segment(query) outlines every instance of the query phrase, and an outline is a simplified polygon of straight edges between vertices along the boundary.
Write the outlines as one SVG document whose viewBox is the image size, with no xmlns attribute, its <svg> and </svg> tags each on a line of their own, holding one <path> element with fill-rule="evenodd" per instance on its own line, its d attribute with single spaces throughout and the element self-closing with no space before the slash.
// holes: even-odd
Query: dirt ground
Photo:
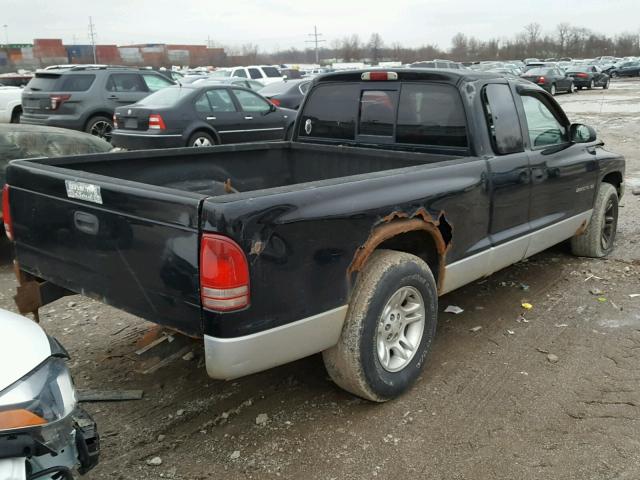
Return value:
<svg viewBox="0 0 640 480">
<path fill-rule="evenodd" d="M 563 244 L 441 298 L 440 310 L 451 304 L 465 309 L 461 315 L 440 313 L 436 342 L 422 379 L 401 399 L 377 406 L 340 391 L 327 377 L 319 355 L 232 382 L 213 381 L 206 376 L 199 343 L 181 338 L 160 345 L 141 356 L 134 353 L 151 324 L 80 296 L 68 297 L 43 308 L 42 326 L 61 341 L 72 355 L 71 367 L 79 389 L 144 389 L 143 400 L 84 404 L 97 420 L 102 437 L 102 462 L 85 479 L 269 479 L 273 478 L 312 479 L 426 478 L 431 479 L 635 479 L 640 478 L 640 295 L 640 260 L 640 196 L 631 195 L 631 184 L 640 184 L 640 81 L 629 80 L 612 83 L 611 88 L 558 96 L 573 121 L 592 124 L 609 149 L 627 156 L 627 193 L 622 200 L 616 251 L 606 260 L 574 258 Z M 0 307 L 13 310 L 14 281 L 8 244 L 1 245 Z M 172 352 L 181 352 L 175 361 L 151 373 L 141 373 Z M 534 307 L 524 313 L 521 302 L 530 302 Z M 162 460 L 159 466 L 146 463 L 156 456 Z"/>
</svg>

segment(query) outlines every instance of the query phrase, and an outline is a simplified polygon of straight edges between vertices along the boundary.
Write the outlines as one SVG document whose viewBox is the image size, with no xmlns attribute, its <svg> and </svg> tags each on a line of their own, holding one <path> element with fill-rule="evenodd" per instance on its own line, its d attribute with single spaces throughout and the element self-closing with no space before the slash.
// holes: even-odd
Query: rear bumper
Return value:
<svg viewBox="0 0 640 480">
<path fill-rule="evenodd" d="M 347 312 L 347 306 L 343 306 L 282 326 L 242 337 L 228 338 L 221 338 L 204 335 L 206 368 L 209 376 L 216 379 L 232 379 L 262 371 L 309 356 L 327 349 L 337 344 Z"/>
<path fill-rule="evenodd" d="M 590 85 L 590 81 L 589 79 L 585 79 L 573 78 L 573 80 L 574 86 L 579 87 L 587 87 Z"/>
<path fill-rule="evenodd" d="M 79 117 L 64 115 L 40 115 L 23 113 L 21 117 L 20 122 L 24 124 L 38 125 L 72 129 L 82 131 L 84 130 L 84 120 Z"/>
<path fill-rule="evenodd" d="M 161 134 L 129 131 L 124 131 L 116 129 L 112 134 L 112 139 L 111 143 L 116 147 L 123 148 L 131 150 L 144 149 L 173 148 L 185 147 L 185 141 L 181 134 Z"/>
</svg>

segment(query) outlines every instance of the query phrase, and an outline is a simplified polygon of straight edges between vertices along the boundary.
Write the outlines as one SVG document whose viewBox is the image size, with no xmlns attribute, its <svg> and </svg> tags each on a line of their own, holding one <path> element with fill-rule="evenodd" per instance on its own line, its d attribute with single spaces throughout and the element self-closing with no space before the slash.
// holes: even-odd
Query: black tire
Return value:
<svg viewBox="0 0 640 480">
<path fill-rule="evenodd" d="M 579 91 L 583 89 L 583 87 L 582 86 L 578 86 L 577 89 L 578 91 L 579 89 Z"/>
<path fill-rule="evenodd" d="M 618 73 L 616 72 L 611 72 L 610 76 L 611 78 L 615 78 L 618 77 Z"/>
<path fill-rule="evenodd" d="M 552 84 L 550 88 L 550 94 L 553 96 L 555 96 L 557 92 L 557 88 L 555 84 Z"/>
<path fill-rule="evenodd" d="M 11 117 L 10 123 L 17 124 L 21 123 L 20 122 L 21 118 L 23 112 L 21 107 L 15 107 L 13 111 Z"/>
<path fill-rule="evenodd" d="M 421 259 L 411 254 L 388 250 L 378 250 L 372 254 L 367 264 L 359 276 L 349 304 L 347 315 L 338 344 L 323 352 L 324 363 L 329 374 L 335 383 L 342 388 L 367 400 L 382 402 L 395 398 L 411 387 L 423 370 L 436 330 L 438 301 L 436 283 L 428 265 Z M 398 329 L 387 330 L 387 324 L 393 317 L 393 309 L 387 317 L 382 318 L 382 312 L 397 292 L 408 289 L 418 292 L 424 308 L 424 323 L 419 339 L 415 337 L 415 346 L 410 356 L 396 355 L 392 357 L 408 363 L 396 371 L 391 371 L 383 366 L 378 353 L 380 335 L 396 333 L 393 339 L 398 339 L 397 343 L 401 345 L 398 335 L 405 339 L 411 324 L 404 324 L 405 318 L 398 320 Z M 385 328 L 381 334 L 377 328 Z M 389 349 L 389 359 L 393 355 Z"/>
<path fill-rule="evenodd" d="M 602 88 L 605 90 L 609 88 L 610 80 L 611 79 L 607 79 L 604 84 Z"/>
<path fill-rule="evenodd" d="M 110 142 L 113 129 L 113 123 L 111 118 L 104 116 L 95 116 L 90 118 L 86 125 L 85 132 L 86 132 Z"/>
<path fill-rule="evenodd" d="M 202 131 L 198 131 L 192 134 L 187 143 L 187 147 L 206 147 L 215 145 L 216 143 L 213 137 L 208 133 Z"/>
<path fill-rule="evenodd" d="M 567 93 L 571 94 L 574 93 L 575 89 L 575 86 L 573 82 L 571 82 L 567 91 Z"/>
<path fill-rule="evenodd" d="M 592 79 L 591 79 L 589 84 L 587 88 L 589 89 L 587 90 L 592 90 L 594 88 L 595 84 L 594 80 Z"/>
<path fill-rule="evenodd" d="M 571 238 L 571 247 L 573 255 L 580 256 L 598 258 L 606 256 L 613 251 L 617 227 L 618 215 L 618 196 L 616 188 L 612 185 L 608 183 L 601 183 L 595 202 L 593 212 L 588 226 L 582 234 Z"/>
</svg>

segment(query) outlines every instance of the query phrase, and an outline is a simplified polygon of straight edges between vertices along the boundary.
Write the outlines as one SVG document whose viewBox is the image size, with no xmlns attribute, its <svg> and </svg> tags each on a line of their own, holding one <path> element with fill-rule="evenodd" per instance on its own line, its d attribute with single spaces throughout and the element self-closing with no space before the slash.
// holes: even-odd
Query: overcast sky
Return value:
<svg viewBox="0 0 640 480">
<path fill-rule="evenodd" d="M 566 22 L 611 35 L 626 32 L 640 33 L 640 0 L 454 0 L 318 0 L 180 0 L 176 1 L 150 0 L 38 0 L 0 0 L 0 26 L 6 24 L 10 43 L 31 43 L 33 38 L 61 38 L 67 43 L 88 43 L 88 17 L 92 15 L 96 28 L 98 43 L 172 43 L 205 44 L 208 37 L 218 45 L 239 46 L 245 43 L 257 43 L 262 51 L 293 47 L 304 48 L 315 24 L 328 43 L 355 32 L 365 41 L 373 31 L 380 33 L 387 44 L 399 42 L 407 46 L 435 44 L 442 48 L 449 48 L 451 38 L 457 31 L 483 39 L 511 37 L 530 22 L 539 22 L 545 31 L 552 31 L 559 22 Z M 1 43 L 5 41 L 3 28 Z"/>
</svg>

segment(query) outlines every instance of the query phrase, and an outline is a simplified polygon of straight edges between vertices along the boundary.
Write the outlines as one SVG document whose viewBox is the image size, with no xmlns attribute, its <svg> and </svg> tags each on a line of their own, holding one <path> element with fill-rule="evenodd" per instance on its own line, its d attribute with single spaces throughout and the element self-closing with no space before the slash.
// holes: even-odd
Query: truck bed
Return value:
<svg viewBox="0 0 640 480">
<path fill-rule="evenodd" d="M 448 159 L 442 155 L 386 151 L 375 149 L 279 142 L 255 144 L 220 146 L 205 150 L 193 149 L 182 149 L 119 153 L 101 157 L 62 159 L 58 162 L 49 164 L 73 170 L 210 196 L 214 196 L 235 191 L 244 192 L 274 188 L 413 166 Z M 221 188 L 226 181 L 234 190 Z"/>
<path fill-rule="evenodd" d="M 10 198 L 16 241 L 16 257 L 22 269 L 38 279 L 47 281 L 76 293 L 82 293 L 159 324 L 172 327 L 194 336 L 203 335 L 203 319 L 199 291 L 199 241 L 203 222 L 204 201 L 227 199 L 248 202 L 276 191 L 316 188 L 369 178 L 367 174 L 380 175 L 382 171 L 447 160 L 447 156 L 324 145 L 305 145 L 282 142 L 223 146 L 206 149 L 184 149 L 114 153 L 16 161 L 9 166 L 7 175 L 10 186 Z M 88 196 L 78 195 L 73 189 L 88 187 L 94 193 Z M 208 206 L 207 215 L 215 214 L 217 206 Z"/>
</svg>

